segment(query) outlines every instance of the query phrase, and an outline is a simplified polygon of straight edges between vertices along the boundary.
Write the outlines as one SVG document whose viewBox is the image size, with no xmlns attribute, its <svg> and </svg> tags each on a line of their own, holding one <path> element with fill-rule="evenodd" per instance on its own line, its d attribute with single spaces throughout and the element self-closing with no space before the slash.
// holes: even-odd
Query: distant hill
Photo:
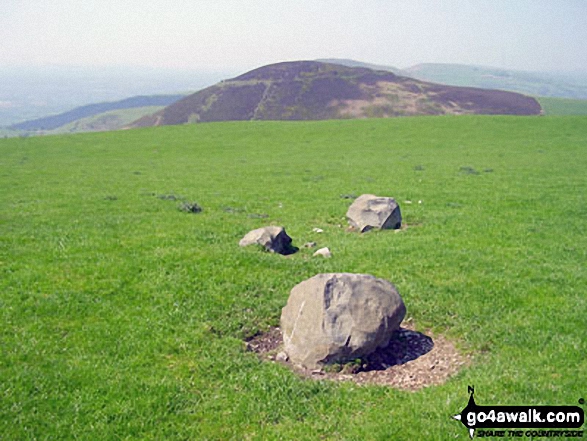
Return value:
<svg viewBox="0 0 587 441">
<path fill-rule="evenodd" d="M 308 120 L 453 114 L 495 114 L 534 115 L 542 112 L 539 103 L 533 98 L 510 92 L 448 86 L 430 83 L 396 75 L 392 72 L 311 61 L 298 61 L 268 65 L 215 85 L 188 96 L 151 116 L 144 117 L 132 124 L 133 127 L 179 124 L 195 122 L 238 120 Z"/>
<path fill-rule="evenodd" d="M 513 91 L 535 96 L 580 99 L 587 99 L 587 74 L 562 74 L 518 71 L 475 66 L 452 64 L 421 64 L 405 69 L 406 75 L 422 80 L 457 86 L 475 87 Z"/>
<path fill-rule="evenodd" d="M 37 131 L 50 131 L 84 118 L 92 117 L 96 115 L 115 110 L 159 106 L 166 106 L 184 97 L 184 95 L 156 95 L 152 96 L 137 96 L 114 102 L 107 102 L 82 106 L 61 114 L 55 115 L 15 124 L 8 128 L 12 130 Z"/>
<path fill-rule="evenodd" d="M 314 61 L 332 64 L 337 64 L 349 67 L 357 67 L 370 69 L 375 70 L 389 71 L 402 76 L 410 76 L 407 72 L 401 69 L 391 66 L 382 65 L 369 63 L 348 59 L 328 58 L 330 59 L 318 59 Z"/>
<path fill-rule="evenodd" d="M 74 133 L 117 130 L 123 128 L 132 122 L 142 117 L 156 112 L 164 108 L 164 106 L 148 106 L 124 109 L 113 110 L 77 120 L 49 131 L 43 133 L 48 134 Z"/>
<path fill-rule="evenodd" d="M 118 101 L 132 96 L 173 95 L 188 92 L 192 93 L 214 84 L 222 79 L 237 75 L 239 71 L 231 70 L 213 71 L 198 69 L 187 69 L 132 67 L 61 66 L 57 65 L 43 66 L 5 66 L 0 62 L 0 127 L 5 127 L 31 120 L 59 114 L 81 106 L 97 103 Z"/>
<path fill-rule="evenodd" d="M 12 130 L 0 127 L 0 138 L 8 138 L 20 136 L 26 136 L 26 132 L 22 132 L 17 130 Z"/>
<path fill-rule="evenodd" d="M 579 100 L 562 98 L 542 97 L 537 98 L 543 109 L 544 115 L 587 115 L 587 100 Z"/>
<path fill-rule="evenodd" d="M 587 99 L 587 73 L 551 73 L 518 71 L 479 66 L 462 65 L 458 64 L 426 63 L 403 69 L 381 65 L 376 65 L 348 59 L 328 59 L 329 62 L 351 67 L 356 66 L 385 70 L 398 74 L 426 81 L 449 85 L 512 91 L 539 97 L 552 97 L 576 99 Z M 571 103 L 570 112 L 575 107 Z"/>
</svg>

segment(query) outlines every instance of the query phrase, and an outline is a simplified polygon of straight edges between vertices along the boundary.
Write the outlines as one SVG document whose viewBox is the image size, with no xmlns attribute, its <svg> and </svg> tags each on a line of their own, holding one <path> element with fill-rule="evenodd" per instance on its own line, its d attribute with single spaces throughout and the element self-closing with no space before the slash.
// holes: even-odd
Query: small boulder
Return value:
<svg viewBox="0 0 587 441">
<path fill-rule="evenodd" d="M 406 313 L 403 301 L 396 289 L 390 282 L 370 275 L 345 273 L 319 274 L 296 285 L 291 291 L 287 304 L 282 310 L 280 326 L 283 334 L 284 350 L 293 363 L 311 369 L 316 369 L 327 363 L 345 362 L 368 355 L 378 348 L 387 346 L 394 331 L 397 330 Z"/>
<path fill-rule="evenodd" d="M 346 215 L 349 224 L 355 229 L 362 233 L 374 228 L 379 229 L 399 229 L 402 221 L 400 207 L 394 199 L 389 197 L 380 197 L 369 194 L 363 194 L 354 201 L 349 208 Z"/>
<path fill-rule="evenodd" d="M 273 226 L 268 226 L 253 230 L 246 234 L 239 242 L 239 246 L 243 247 L 248 245 L 257 244 L 263 246 L 267 251 L 286 255 L 291 254 L 297 251 L 297 249 L 291 245 L 292 239 L 287 234 L 283 227 Z"/>
<path fill-rule="evenodd" d="M 332 257 L 332 254 L 328 247 L 323 247 L 325 248 L 318 249 L 313 255 L 314 257 L 319 256 L 321 256 L 325 258 L 329 258 Z"/>
<path fill-rule="evenodd" d="M 289 358 L 287 354 L 285 352 L 281 351 L 276 355 L 275 360 L 279 362 L 287 362 Z"/>
</svg>

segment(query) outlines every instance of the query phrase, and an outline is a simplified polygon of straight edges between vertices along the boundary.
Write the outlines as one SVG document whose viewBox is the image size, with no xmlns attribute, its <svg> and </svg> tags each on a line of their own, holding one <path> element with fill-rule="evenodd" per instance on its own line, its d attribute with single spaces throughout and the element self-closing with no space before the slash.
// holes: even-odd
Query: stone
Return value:
<svg viewBox="0 0 587 441">
<path fill-rule="evenodd" d="M 315 229 L 314 227 L 312 231 L 316 233 L 323 233 L 323 229 L 319 228 L 316 227 Z"/>
<path fill-rule="evenodd" d="M 275 226 L 268 226 L 253 230 L 248 233 L 240 240 L 239 245 L 242 247 L 257 244 L 263 246 L 267 251 L 285 255 L 292 254 L 298 250 L 291 245 L 292 239 L 287 234 L 283 227 Z"/>
<path fill-rule="evenodd" d="M 352 227 L 362 233 L 374 228 L 377 229 L 400 229 L 402 220 L 400 208 L 395 199 L 388 197 L 380 197 L 369 194 L 363 194 L 354 201 L 349 208 L 346 214 L 347 220 Z"/>
<path fill-rule="evenodd" d="M 287 354 L 285 352 L 281 351 L 276 355 L 275 360 L 279 362 L 287 362 L 289 358 Z"/>
<path fill-rule="evenodd" d="M 298 284 L 292 289 L 286 305 L 282 310 L 280 327 L 283 335 L 284 351 L 293 363 L 309 369 L 321 368 L 325 364 L 351 361 L 370 354 L 378 348 L 387 346 L 394 331 L 398 329 L 406 313 L 405 304 L 394 286 L 388 281 L 364 274 L 338 273 L 327 273 L 317 275 Z"/>
<path fill-rule="evenodd" d="M 318 249 L 313 255 L 314 257 L 319 256 L 321 256 L 325 258 L 329 258 L 333 256 L 332 255 L 328 247 L 323 247 L 325 248 Z"/>
<path fill-rule="evenodd" d="M 304 247 L 307 248 L 313 248 L 317 246 L 317 243 L 312 241 L 313 242 L 308 242 L 304 244 Z"/>
</svg>

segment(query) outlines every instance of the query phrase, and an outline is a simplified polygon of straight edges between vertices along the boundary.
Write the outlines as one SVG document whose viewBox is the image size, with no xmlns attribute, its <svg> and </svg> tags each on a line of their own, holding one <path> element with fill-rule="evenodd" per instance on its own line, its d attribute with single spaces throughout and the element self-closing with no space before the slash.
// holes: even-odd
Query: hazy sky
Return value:
<svg viewBox="0 0 587 441">
<path fill-rule="evenodd" d="M 401 67 L 427 62 L 460 63 L 528 70 L 587 70 L 587 0 L 274 0 L 0 0 L 0 66 L 42 65 L 139 66 L 241 71 L 280 61 L 337 57 Z"/>
</svg>

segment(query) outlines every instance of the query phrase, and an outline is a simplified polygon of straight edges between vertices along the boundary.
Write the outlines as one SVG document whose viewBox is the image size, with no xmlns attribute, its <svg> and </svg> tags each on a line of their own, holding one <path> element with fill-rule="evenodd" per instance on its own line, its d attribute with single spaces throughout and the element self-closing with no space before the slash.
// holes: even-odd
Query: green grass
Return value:
<svg viewBox="0 0 587 441">
<path fill-rule="evenodd" d="M 561 116 L 566 115 L 587 115 L 587 100 L 580 100 L 560 98 L 555 98 L 539 97 L 537 98 L 545 114 L 548 115 L 557 115 Z"/>
<path fill-rule="evenodd" d="M 587 117 L 481 117 L 477 116 L 285 123 L 281 122 L 216 123 L 107 133 L 0 140 L 0 439 L 400 439 L 467 439 L 466 428 L 450 418 L 467 404 L 467 385 L 475 384 L 478 404 L 522 405 L 531 404 L 576 405 L 579 398 L 586 398 L 587 260 Z M 394 282 L 419 330 L 442 332 L 475 356 L 472 364 L 444 385 L 412 393 L 381 387 L 305 381 L 280 365 L 262 362 L 245 350 L 242 339 L 277 323 L 292 286 L 318 273 L 334 271 L 365 272 Z M 350 202 L 340 195 L 365 193 L 396 197 L 409 228 L 401 232 L 347 233 L 343 217 Z M 238 247 L 238 240 L 249 230 L 271 223 L 284 225 L 298 247 L 311 240 L 332 250 L 332 259 L 313 259 L 308 248 L 288 257 Z M 172 194 L 203 206 L 199 215 L 178 211 L 179 202 L 157 196 Z M 311 231 L 315 226 L 325 229 L 320 236 Z"/>
</svg>

